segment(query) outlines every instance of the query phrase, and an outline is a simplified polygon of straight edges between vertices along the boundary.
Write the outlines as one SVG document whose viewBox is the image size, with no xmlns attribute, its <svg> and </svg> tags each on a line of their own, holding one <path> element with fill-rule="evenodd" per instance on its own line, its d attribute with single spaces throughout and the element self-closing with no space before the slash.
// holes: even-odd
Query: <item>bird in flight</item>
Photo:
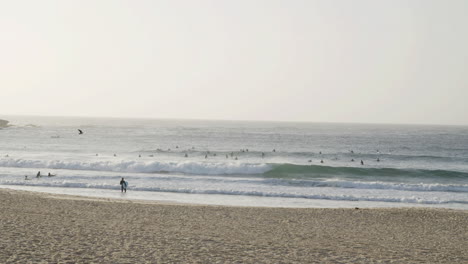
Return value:
<svg viewBox="0 0 468 264">
<path fill-rule="evenodd" d="M 83 131 L 80 129 L 78 129 L 80 135 L 83 134 Z"/>
</svg>

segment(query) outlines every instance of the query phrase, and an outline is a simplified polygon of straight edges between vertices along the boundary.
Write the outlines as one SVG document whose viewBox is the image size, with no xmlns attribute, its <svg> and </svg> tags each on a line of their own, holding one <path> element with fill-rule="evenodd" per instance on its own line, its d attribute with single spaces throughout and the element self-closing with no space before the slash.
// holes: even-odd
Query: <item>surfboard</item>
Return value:
<svg viewBox="0 0 468 264">
<path fill-rule="evenodd" d="M 125 189 L 127 188 L 128 184 L 128 182 L 126 181 L 124 181 L 123 186 Z"/>
</svg>

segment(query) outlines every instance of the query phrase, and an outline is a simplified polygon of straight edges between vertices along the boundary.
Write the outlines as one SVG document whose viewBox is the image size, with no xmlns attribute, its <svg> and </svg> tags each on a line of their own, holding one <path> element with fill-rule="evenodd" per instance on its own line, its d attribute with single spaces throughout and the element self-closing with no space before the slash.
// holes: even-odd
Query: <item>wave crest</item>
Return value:
<svg viewBox="0 0 468 264">
<path fill-rule="evenodd" d="M 271 178 L 283 178 L 287 179 L 300 178 L 316 178 L 323 177 L 327 178 L 336 177 L 378 177 L 432 178 L 468 179 L 468 173 L 459 171 L 387 168 L 357 167 L 337 167 L 314 165 L 309 165 L 254 163 L 230 162 L 212 162 L 178 161 L 169 162 L 161 161 L 134 161 L 136 160 L 106 161 L 102 160 L 93 162 L 81 161 L 57 160 L 38 160 L 16 159 L 2 159 L 0 162 L 0 167 L 35 168 L 100 171 L 143 173 L 175 173 L 197 175 L 262 175 Z"/>
<path fill-rule="evenodd" d="M 361 176 L 379 176 L 396 177 L 400 176 L 411 177 L 439 177 L 462 178 L 468 178 L 468 173 L 464 172 L 445 170 L 435 170 L 413 169 L 385 168 L 359 167 L 334 167 L 328 166 L 306 165 L 282 164 L 265 173 L 267 176 L 274 177 L 285 177 L 297 175 L 300 176 L 326 177 L 335 176 Z"/>
<path fill-rule="evenodd" d="M 0 167 L 6 167 L 29 168 L 43 168 L 56 169 L 102 171 L 126 172 L 143 173 L 177 173 L 203 175 L 234 175 L 238 174 L 243 175 L 261 174 L 271 169 L 271 166 L 267 164 L 241 163 L 234 163 L 192 162 L 164 162 L 154 161 L 150 162 L 130 161 L 99 161 L 95 162 L 73 161 L 49 160 L 47 161 L 39 160 L 8 159 L 10 160 L 0 160 Z"/>
</svg>

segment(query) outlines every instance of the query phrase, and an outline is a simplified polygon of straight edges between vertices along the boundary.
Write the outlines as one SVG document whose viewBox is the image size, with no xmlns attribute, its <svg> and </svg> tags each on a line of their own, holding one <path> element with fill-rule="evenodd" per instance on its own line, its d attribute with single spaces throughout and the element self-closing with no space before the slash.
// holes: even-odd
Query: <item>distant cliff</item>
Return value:
<svg viewBox="0 0 468 264">
<path fill-rule="evenodd" d="M 8 126 L 9 121 L 0 119 L 0 128 L 8 127 L 9 125 Z"/>
</svg>

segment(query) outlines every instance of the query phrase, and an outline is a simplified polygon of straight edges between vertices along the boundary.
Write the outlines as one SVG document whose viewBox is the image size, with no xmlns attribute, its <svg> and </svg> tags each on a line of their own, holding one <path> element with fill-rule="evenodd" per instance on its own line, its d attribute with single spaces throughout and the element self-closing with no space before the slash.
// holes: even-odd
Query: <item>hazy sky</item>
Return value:
<svg viewBox="0 0 468 264">
<path fill-rule="evenodd" d="M 460 124 L 468 125 L 468 0 L 437 1 L 425 0 L 350 1 L 326 0 L 232 0 L 102 1 L 92 0 L 22 1 L 0 1 L 0 114 L 134 117 L 335 122 Z"/>
</svg>

